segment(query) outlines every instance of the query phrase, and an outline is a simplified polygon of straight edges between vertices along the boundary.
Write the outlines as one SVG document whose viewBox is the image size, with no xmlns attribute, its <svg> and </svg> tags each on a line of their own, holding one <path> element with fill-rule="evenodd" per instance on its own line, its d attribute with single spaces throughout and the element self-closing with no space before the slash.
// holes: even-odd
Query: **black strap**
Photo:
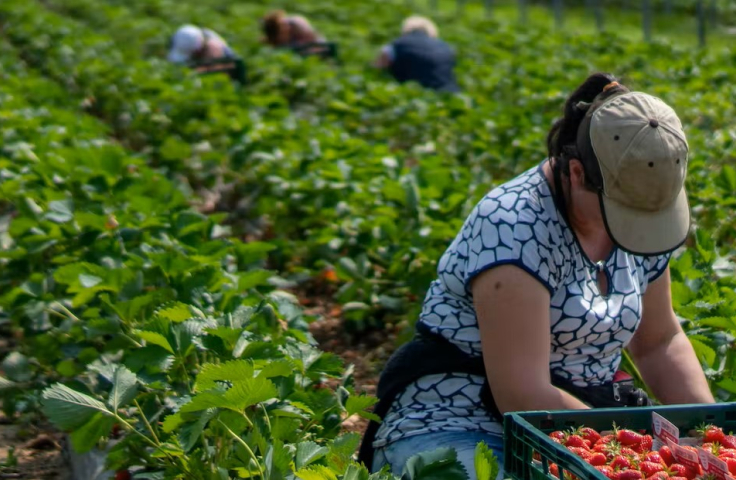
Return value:
<svg viewBox="0 0 736 480">
<path fill-rule="evenodd" d="M 562 187 L 561 172 L 562 168 L 559 160 L 555 157 L 552 167 L 553 172 L 555 189 L 554 196 L 557 206 L 558 213 L 562 216 L 566 224 L 569 226 L 570 224 L 568 220 L 566 202 L 564 192 Z"/>
</svg>

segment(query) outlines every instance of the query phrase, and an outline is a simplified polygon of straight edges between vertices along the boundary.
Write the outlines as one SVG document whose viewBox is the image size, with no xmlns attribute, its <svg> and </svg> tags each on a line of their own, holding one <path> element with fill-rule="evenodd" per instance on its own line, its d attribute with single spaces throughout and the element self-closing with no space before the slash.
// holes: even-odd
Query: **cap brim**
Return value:
<svg viewBox="0 0 736 480">
<path fill-rule="evenodd" d="M 630 208 L 612 200 L 601 193 L 600 198 L 601 208 L 608 233 L 616 244 L 624 250 L 637 255 L 657 255 L 671 252 L 677 248 L 685 242 L 690 226 L 690 215 L 686 192 L 683 188 L 677 198 L 670 206 L 655 212 L 644 211 Z"/>
<path fill-rule="evenodd" d="M 170 62 L 177 63 L 185 63 L 188 61 L 189 57 L 181 52 L 177 50 L 171 50 L 168 55 L 167 57 Z"/>
</svg>

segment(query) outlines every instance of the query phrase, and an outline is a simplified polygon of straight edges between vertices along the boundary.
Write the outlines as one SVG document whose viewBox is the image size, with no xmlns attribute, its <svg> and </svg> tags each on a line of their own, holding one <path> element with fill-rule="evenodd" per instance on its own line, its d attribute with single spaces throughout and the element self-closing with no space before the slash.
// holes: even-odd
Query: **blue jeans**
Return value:
<svg viewBox="0 0 736 480">
<path fill-rule="evenodd" d="M 422 434 L 401 439 L 375 450 L 372 468 L 372 472 L 378 472 L 384 465 L 389 464 L 394 475 L 400 475 L 408 459 L 415 454 L 431 451 L 443 447 L 453 447 L 456 451 L 458 460 L 465 468 L 472 480 L 476 480 L 474 461 L 476 445 L 482 441 L 491 449 L 498 460 L 499 466 L 499 472 L 498 479 L 503 478 L 503 436 L 480 432 L 457 432 L 447 431 L 441 432 Z"/>
</svg>

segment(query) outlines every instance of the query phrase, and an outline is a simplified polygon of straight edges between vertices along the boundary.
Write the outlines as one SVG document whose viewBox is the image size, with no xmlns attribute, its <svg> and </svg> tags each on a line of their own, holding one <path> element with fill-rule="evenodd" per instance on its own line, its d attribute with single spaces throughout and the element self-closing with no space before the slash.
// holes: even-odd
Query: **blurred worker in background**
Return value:
<svg viewBox="0 0 736 480">
<path fill-rule="evenodd" d="M 234 58 L 235 54 L 221 37 L 216 33 L 208 29 L 192 25 L 184 25 L 177 30 L 175 34 L 171 37 L 167 59 L 176 64 L 190 65 L 225 58 Z"/>
<path fill-rule="evenodd" d="M 262 41 L 274 47 L 280 47 L 293 48 L 316 43 L 325 42 L 325 38 L 316 30 L 304 16 L 298 15 L 287 15 L 285 11 L 281 10 L 277 10 L 269 13 L 263 18 L 262 23 L 263 32 L 265 36 Z"/>
<path fill-rule="evenodd" d="M 440 91 L 453 92 L 460 91 L 454 72 L 456 57 L 454 49 L 438 38 L 438 30 L 435 24 L 427 18 L 419 16 L 411 16 L 404 20 L 402 27 L 402 35 L 398 39 L 382 48 L 376 63 L 376 67 L 387 70 L 400 83 L 411 81 L 417 82 L 424 87 Z"/>
</svg>

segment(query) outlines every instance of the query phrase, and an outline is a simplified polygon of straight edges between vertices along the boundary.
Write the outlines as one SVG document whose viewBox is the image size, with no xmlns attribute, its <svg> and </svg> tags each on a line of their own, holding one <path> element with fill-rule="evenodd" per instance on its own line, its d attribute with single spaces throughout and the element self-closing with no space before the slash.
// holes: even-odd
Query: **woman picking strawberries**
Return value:
<svg viewBox="0 0 736 480">
<path fill-rule="evenodd" d="M 555 122 L 548 136 L 548 160 L 492 190 L 477 204 L 439 262 L 438 273 L 426 296 L 414 340 L 396 351 L 383 372 L 377 393 L 381 401 L 376 410 L 384 422 L 370 425 L 359 457 L 376 471 L 387 464 L 398 474 L 409 456 L 441 447 L 455 447 L 459 459 L 474 479 L 473 455 L 476 444 L 482 440 L 502 458 L 502 414 L 511 411 L 551 410 L 647 404 L 646 395 L 616 380 L 623 349 L 627 347 L 646 384 L 661 403 L 714 403 L 701 366 L 672 309 L 668 263 L 673 251 L 683 243 L 689 230 L 689 211 L 684 186 L 689 148 L 678 116 L 664 102 L 645 93 L 631 92 L 608 74 L 592 74 L 566 101 L 563 118 Z"/>
</svg>

